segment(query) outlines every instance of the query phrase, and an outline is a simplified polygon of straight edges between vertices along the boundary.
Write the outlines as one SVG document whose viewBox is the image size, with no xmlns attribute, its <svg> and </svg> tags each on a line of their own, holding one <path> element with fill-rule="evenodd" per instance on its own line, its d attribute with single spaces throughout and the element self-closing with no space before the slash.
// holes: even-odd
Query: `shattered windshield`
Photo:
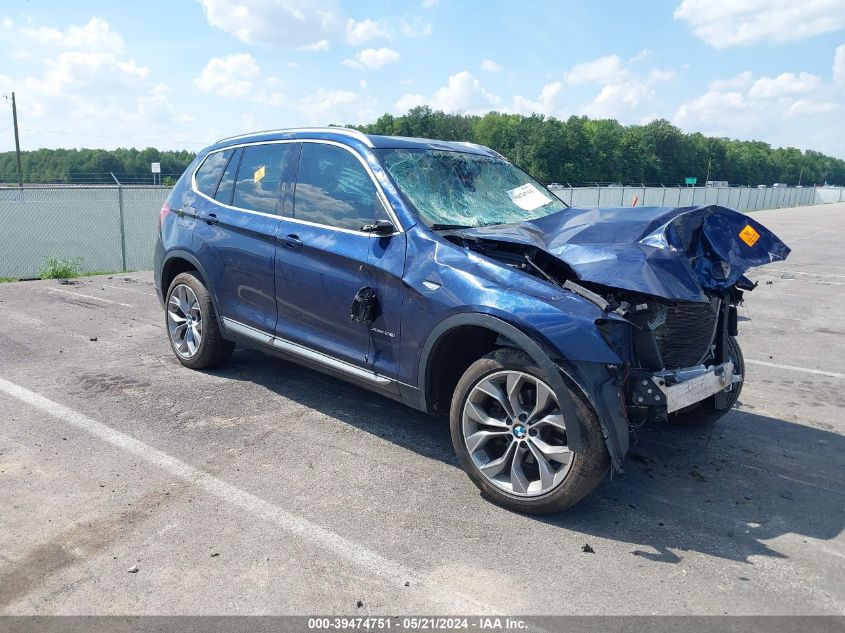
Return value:
<svg viewBox="0 0 845 633">
<path fill-rule="evenodd" d="M 472 227 L 520 222 L 539 218 L 565 209 L 566 205 L 544 187 L 520 169 L 503 159 L 464 152 L 417 149 L 389 149 L 379 151 L 383 164 L 407 198 L 411 201 L 425 222 L 434 227 L 459 226 Z"/>
</svg>

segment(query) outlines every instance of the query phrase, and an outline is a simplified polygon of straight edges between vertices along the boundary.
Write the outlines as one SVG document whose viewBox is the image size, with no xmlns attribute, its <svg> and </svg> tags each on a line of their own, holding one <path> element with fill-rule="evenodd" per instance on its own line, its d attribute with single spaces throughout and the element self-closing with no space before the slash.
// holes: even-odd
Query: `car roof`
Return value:
<svg viewBox="0 0 845 633">
<path fill-rule="evenodd" d="M 296 128 L 262 131 L 230 137 L 222 139 L 209 148 L 210 150 L 223 148 L 229 146 L 261 141 L 305 139 L 330 140 L 350 145 L 359 143 L 371 149 L 429 149 L 469 153 L 502 158 L 497 152 L 486 147 L 472 143 L 396 136 L 368 135 L 353 129 L 338 127 L 313 127 L 311 128 Z"/>
</svg>

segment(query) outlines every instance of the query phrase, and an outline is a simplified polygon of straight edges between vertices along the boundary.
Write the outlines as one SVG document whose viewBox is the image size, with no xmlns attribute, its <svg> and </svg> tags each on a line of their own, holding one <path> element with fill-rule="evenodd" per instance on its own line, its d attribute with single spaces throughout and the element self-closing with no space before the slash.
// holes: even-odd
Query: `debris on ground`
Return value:
<svg viewBox="0 0 845 633">
<path fill-rule="evenodd" d="M 583 553 L 595 553 L 594 549 L 588 544 L 584 544 L 581 549 Z"/>
<path fill-rule="evenodd" d="M 213 559 L 213 557 L 217 557 L 219 556 L 219 552 L 215 552 L 210 555 Z"/>
<path fill-rule="evenodd" d="M 409 587 L 410 586 L 410 582 L 408 581 L 407 580 L 404 584 L 405 587 Z"/>
<path fill-rule="evenodd" d="M 358 599 L 356 606 L 359 608 L 363 607 L 364 605 L 363 601 L 359 600 Z"/>
<path fill-rule="evenodd" d="M 98 337 L 89 337 L 89 341 L 95 342 L 98 341 Z"/>
<path fill-rule="evenodd" d="M 690 473 L 691 477 L 695 480 L 700 482 L 704 482 L 708 481 L 707 477 L 702 474 L 697 470 L 693 469 Z"/>
<path fill-rule="evenodd" d="M 127 569 L 127 572 L 130 573 L 138 573 L 139 569 L 137 565 L 132 565 L 131 567 Z"/>
<path fill-rule="evenodd" d="M 791 492 L 789 491 L 785 491 L 780 494 L 781 498 L 783 498 L 789 500 L 793 500 L 793 496 Z"/>
<path fill-rule="evenodd" d="M 647 465 L 657 463 L 653 459 L 645 455 L 633 452 L 628 452 L 628 458 L 635 462 Z"/>
</svg>

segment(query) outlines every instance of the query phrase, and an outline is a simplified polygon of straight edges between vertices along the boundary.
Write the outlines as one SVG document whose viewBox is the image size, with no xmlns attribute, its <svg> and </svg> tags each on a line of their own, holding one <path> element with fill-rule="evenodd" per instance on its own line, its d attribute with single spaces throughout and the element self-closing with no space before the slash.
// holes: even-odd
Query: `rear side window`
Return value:
<svg viewBox="0 0 845 633">
<path fill-rule="evenodd" d="M 214 197 L 219 181 L 228 162 L 233 153 L 233 150 L 226 150 L 209 154 L 195 175 L 197 190 L 210 197 Z"/>
<path fill-rule="evenodd" d="M 279 194 L 289 157 L 293 155 L 296 144 L 275 144 L 253 145 L 244 148 L 235 185 L 232 205 L 241 208 L 279 215 Z"/>
<path fill-rule="evenodd" d="M 333 227 L 356 230 L 379 219 L 388 219 L 371 178 L 357 158 L 347 150 L 334 145 L 315 143 L 302 143 L 294 200 L 294 218 Z"/>
<path fill-rule="evenodd" d="M 241 155 L 241 151 L 237 150 L 229 161 L 218 186 L 214 197 L 217 201 L 227 205 L 231 205 L 236 177 Z"/>
</svg>

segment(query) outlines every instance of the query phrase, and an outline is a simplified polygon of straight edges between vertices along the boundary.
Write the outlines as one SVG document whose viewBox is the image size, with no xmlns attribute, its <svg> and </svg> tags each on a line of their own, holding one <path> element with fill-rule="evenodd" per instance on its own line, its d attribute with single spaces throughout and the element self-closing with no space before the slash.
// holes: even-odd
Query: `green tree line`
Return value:
<svg viewBox="0 0 845 633">
<path fill-rule="evenodd" d="M 536 114 L 529 116 L 491 112 L 483 116 L 445 113 L 421 105 L 401 116 L 383 115 L 375 123 L 355 127 L 364 133 L 424 137 L 437 139 L 474 142 L 496 150 L 542 181 L 577 184 L 596 182 L 614 182 L 656 184 L 683 183 L 686 177 L 695 177 L 703 185 L 709 171 L 709 179 L 726 181 L 738 185 L 772 184 L 778 182 L 790 184 L 845 184 L 845 161 L 810 150 L 803 152 L 795 148 L 772 148 L 768 143 L 710 137 L 697 133 L 685 133 L 666 120 L 660 119 L 645 125 L 624 126 L 616 121 L 573 116 L 565 121 Z"/>
<path fill-rule="evenodd" d="M 656 120 L 648 124 L 625 126 L 614 120 L 595 120 L 574 115 L 565 121 L 536 114 L 529 116 L 491 112 L 483 116 L 445 113 L 421 105 L 400 116 L 385 114 L 372 124 L 351 127 L 372 134 L 412 136 L 479 143 L 492 148 L 507 157 L 542 181 L 577 184 L 611 182 L 656 184 L 683 183 L 686 177 L 696 177 L 702 185 L 709 174 L 709 180 L 722 180 L 738 185 L 770 184 L 777 182 L 791 184 L 845 184 L 845 161 L 810 150 L 803 152 L 795 148 L 772 148 L 768 143 L 710 137 L 697 133 L 685 133 L 665 120 Z M 150 162 L 160 162 L 164 183 L 169 184 L 168 175 L 180 175 L 195 156 L 190 151 L 160 151 L 150 147 L 142 150 L 121 148 L 114 150 L 80 149 L 44 149 L 22 152 L 24 181 L 65 183 L 110 182 L 109 172 L 113 172 L 124 182 L 152 182 Z M 0 153 L 0 182 L 15 182 L 17 171 L 14 152 Z"/>
<path fill-rule="evenodd" d="M 42 149 L 21 152 L 23 180 L 28 183 L 112 183 L 110 172 L 114 173 L 121 181 L 128 184 L 140 182 L 152 183 L 151 162 L 161 163 L 162 182 L 167 183 L 167 179 L 175 181 L 196 155 L 189 151 L 161 151 L 154 148 L 138 149 L 119 148 L 114 150 L 90 149 Z M 0 153 L 0 183 L 17 183 L 17 169 L 15 152 Z"/>
</svg>

